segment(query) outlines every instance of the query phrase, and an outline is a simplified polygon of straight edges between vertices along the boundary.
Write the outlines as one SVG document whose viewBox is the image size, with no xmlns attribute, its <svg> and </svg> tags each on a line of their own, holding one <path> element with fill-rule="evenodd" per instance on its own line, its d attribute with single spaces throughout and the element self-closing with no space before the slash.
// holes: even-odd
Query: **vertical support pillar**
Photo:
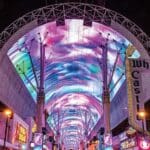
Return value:
<svg viewBox="0 0 150 150">
<path fill-rule="evenodd" d="M 84 150 L 87 150 L 87 138 L 84 142 Z"/>
<path fill-rule="evenodd" d="M 86 111 L 85 113 L 85 128 L 86 126 L 85 130 L 85 134 L 84 132 L 85 136 L 85 142 L 84 143 L 85 147 L 84 145 L 85 149 L 86 150 L 87 150 L 87 144 L 88 138 L 87 140 L 88 132 L 88 122 L 87 117 L 88 115 Z"/>
<path fill-rule="evenodd" d="M 64 145 L 64 143 L 62 141 L 61 148 L 63 150 L 65 150 Z"/>
<path fill-rule="evenodd" d="M 53 143 L 51 142 L 49 142 L 47 143 L 49 150 L 53 150 Z"/>
<path fill-rule="evenodd" d="M 103 104 L 104 118 L 104 122 L 105 132 L 106 134 L 110 134 L 111 133 L 110 118 L 110 98 L 108 90 L 107 90 L 103 92 Z"/>
<path fill-rule="evenodd" d="M 80 150 L 84 150 L 84 142 L 83 139 L 80 143 Z"/>
<path fill-rule="evenodd" d="M 109 133 L 110 133 L 110 100 L 109 91 L 107 77 L 108 73 L 107 68 L 108 70 L 107 63 L 107 50 L 108 52 L 107 47 L 107 43 L 106 43 L 104 48 L 103 49 L 103 59 L 102 57 L 103 63 L 102 62 L 103 66 L 103 102 L 104 118 L 104 123 L 106 134 Z"/>
<path fill-rule="evenodd" d="M 108 67 L 107 65 L 108 61 L 107 63 L 108 55 L 108 51 L 107 46 L 109 34 L 108 35 L 107 40 L 104 46 L 103 47 L 102 61 L 103 79 L 103 96 L 102 94 L 103 98 L 103 103 L 104 119 L 105 135 L 106 136 L 110 135 L 111 137 L 111 132 L 110 117 L 110 94 L 108 84 L 108 77 L 107 79 L 108 73 Z"/>
<path fill-rule="evenodd" d="M 8 135 L 7 137 L 8 131 L 8 127 L 9 117 L 7 116 L 6 120 L 5 129 L 4 142 L 3 146 L 3 150 L 6 150 L 7 149 L 6 145 L 7 139 Z"/>
<path fill-rule="evenodd" d="M 42 127 L 45 127 L 45 120 L 44 105 L 45 96 L 44 91 L 42 94 L 42 92 L 38 94 L 37 103 L 37 132 L 42 133 Z"/>
<path fill-rule="evenodd" d="M 45 100 L 44 85 L 44 80 L 45 64 L 45 45 L 43 45 L 41 38 L 40 36 L 40 80 L 39 84 L 40 83 L 38 88 L 39 90 L 37 97 L 37 131 L 40 133 L 42 133 L 42 127 L 45 127 L 45 115 L 44 108 Z"/>
<path fill-rule="evenodd" d="M 60 150 L 60 144 L 61 146 L 60 137 L 60 132 L 58 130 L 57 133 L 55 136 L 55 143 L 57 146 L 57 148 L 55 149 Z"/>
</svg>

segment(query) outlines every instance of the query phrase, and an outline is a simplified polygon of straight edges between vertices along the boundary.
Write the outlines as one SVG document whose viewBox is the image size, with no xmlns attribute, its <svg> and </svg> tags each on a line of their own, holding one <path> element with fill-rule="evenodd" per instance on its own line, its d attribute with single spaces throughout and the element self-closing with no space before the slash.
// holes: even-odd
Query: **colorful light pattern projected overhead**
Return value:
<svg viewBox="0 0 150 150">
<path fill-rule="evenodd" d="M 78 145 L 80 140 L 85 138 L 91 131 L 101 117 L 103 113 L 101 104 L 102 100 L 103 81 L 102 76 L 102 54 L 107 48 L 108 52 L 108 79 L 111 101 L 125 79 L 125 52 L 130 42 L 118 33 L 110 28 L 98 23 L 93 22 L 92 27 L 87 26 L 83 26 L 83 21 L 71 19 L 69 20 L 65 20 L 65 26 L 56 26 L 56 22 L 51 22 L 32 30 L 17 41 L 8 52 L 9 57 L 28 90 L 35 101 L 37 96 L 38 86 L 40 78 L 40 52 L 41 44 L 45 53 L 45 71 L 44 75 L 45 103 L 45 108 L 49 111 L 49 116 L 47 121 L 56 134 L 60 134 L 62 142 L 68 145 L 71 143 L 70 147 L 74 145 Z M 139 53 L 136 51 L 132 57 L 139 57 Z"/>
</svg>

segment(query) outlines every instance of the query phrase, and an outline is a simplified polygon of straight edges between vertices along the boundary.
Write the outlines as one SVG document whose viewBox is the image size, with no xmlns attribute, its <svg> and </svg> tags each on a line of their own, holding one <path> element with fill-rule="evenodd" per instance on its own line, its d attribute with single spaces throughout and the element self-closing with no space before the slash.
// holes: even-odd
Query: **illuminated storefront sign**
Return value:
<svg viewBox="0 0 150 150">
<path fill-rule="evenodd" d="M 122 141 L 123 141 L 128 138 L 126 134 L 126 132 L 124 132 L 119 135 L 119 140 Z"/>
<path fill-rule="evenodd" d="M 150 150 L 150 141 L 143 138 L 140 138 L 138 144 L 139 148 L 141 148 L 143 150 Z"/>
<path fill-rule="evenodd" d="M 128 137 L 132 137 L 135 136 L 136 132 L 136 130 L 134 128 L 130 127 L 125 131 L 126 133 L 127 138 Z"/>
<path fill-rule="evenodd" d="M 16 132 L 16 140 L 21 143 L 26 143 L 27 141 L 27 129 L 20 124 L 18 122 Z"/>
<path fill-rule="evenodd" d="M 111 134 L 107 134 L 106 136 L 105 134 L 104 141 L 105 145 L 112 145 L 112 138 Z"/>
<path fill-rule="evenodd" d="M 128 139 L 122 142 L 120 146 L 121 148 L 121 150 L 122 150 L 134 147 L 137 145 L 136 141 L 133 137 L 132 139 Z"/>
<path fill-rule="evenodd" d="M 37 145 L 42 145 L 43 139 L 43 135 L 40 133 L 34 133 L 33 140 L 36 146 Z"/>
<path fill-rule="evenodd" d="M 142 130 L 139 118 L 137 115 L 140 110 L 143 110 L 144 106 L 143 93 L 142 88 L 141 73 L 146 71 L 149 70 L 150 66 L 150 64 L 148 60 L 142 59 L 129 59 L 129 55 L 130 52 L 135 50 L 135 48 L 131 46 L 129 46 L 127 50 L 127 57 L 128 59 L 126 59 L 126 74 L 127 82 L 128 100 L 128 104 L 129 120 L 129 124 L 134 128 L 137 130 Z"/>
<path fill-rule="evenodd" d="M 132 62 L 132 70 L 131 74 L 132 78 L 132 84 L 134 96 L 136 107 L 135 111 L 136 109 L 136 115 L 140 110 L 140 104 L 142 99 L 141 94 L 142 90 L 141 89 L 141 80 L 140 71 L 136 69 L 137 70 L 133 69 L 137 67 L 136 66 L 135 64 L 138 64 L 138 60 L 132 60 L 131 64 Z"/>
<path fill-rule="evenodd" d="M 37 124 L 35 122 L 32 128 L 32 133 L 35 133 L 37 130 Z"/>
</svg>

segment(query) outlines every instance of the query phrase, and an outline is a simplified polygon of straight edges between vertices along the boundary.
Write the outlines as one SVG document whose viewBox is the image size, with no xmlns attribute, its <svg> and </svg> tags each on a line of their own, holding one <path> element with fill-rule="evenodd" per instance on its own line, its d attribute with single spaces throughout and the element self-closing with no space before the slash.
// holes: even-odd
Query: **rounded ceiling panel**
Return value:
<svg viewBox="0 0 150 150">
<path fill-rule="evenodd" d="M 91 26 L 83 26 L 83 20 L 77 19 L 65 19 L 65 25 L 57 27 L 56 22 L 52 22 L 39 26 L 23 36 L 10 48 L 7 54 L 15 68 L 34 100 L 36 100 L 38 89 L 38 82 L 40 79 L 40 57 L 41 44 L 45 55 L 44 89 L 45 93 L 45 107 L 49 114 L 47 121 L 57 136 L 61 136 L 60 140 L 66 145 L 70 144 L 70 147 L 74 145 L 79 145 L 79 141 L 84 140 L 90 133 L 103 114 L 102 102 L 103 80 L 102 75 L 103 69 L 102 65 L 103 59 L 102 53 L 107 49 L 108 53 L 108 58 L 107 62 L 108 66 L 108 80 L 111 101 L 125 80 L 125 52 L 127 48 L 131 43 L 120 34 L 109 27 L 98 23 L 93 22 Z M 137 50 L 132 57 L 141 57 Z"/>
</svg>

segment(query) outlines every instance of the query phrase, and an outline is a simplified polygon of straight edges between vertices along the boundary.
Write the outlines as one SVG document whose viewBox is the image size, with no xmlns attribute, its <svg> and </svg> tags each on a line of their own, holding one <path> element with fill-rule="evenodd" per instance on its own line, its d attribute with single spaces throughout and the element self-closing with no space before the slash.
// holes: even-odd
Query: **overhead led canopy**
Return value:
<svg viewBox="0 0 150 150">
<path fill-rule="evenodd" d="M 125 52 L 130 42 L 117 32 L 110 28 L 101 24 L 93 22 L 91 27 L 83 25 L 83 20 L 67 19 L 64 26 L 56 26 L 56 22 L 51 22 L 38 27 L 29 32 L 17 41 L 8 52 L 8 55 L 17 72 L 21 78 L 34 100 L 36 101 L 38 88 L 38 84 L 40 77 L 40 44 L 44 45 L 45 53 L 45 70 L 44 77 L 45 81 L 44 85 L 45 93 L 45 108 L 48 110 L 49 114 L 48 122 L 55 132 L 57 134 L 61 134 L 61 140 L 65 140 L 66 146 L 69 138 L 71 143 L 77 143 L 72 145 L 78 145 L 78 139 L 84 138 L 83 135 L 88 135 L 101 117 L 103 113 L 102 106 L 102 89 L 103 85 L 102 72 L 102 60 L 103 62 L 102 54 L 104 50 L 108 49 L 108 61 L 107 59 L 108 67 L 108 80 L 111 101 L 125 80 Z M 136 58 L 141 55 L 136 50 L 132 56 L 132 57 Z"/>
<path fill-rule="evenodd" d="M 25 85 L 29 91 L 35 101 L 36 99 L 37 87 L 35 79 L 35 75 L 33 71 L 33 66 L 38 79 L 39 79 L 39 72 L 40 66 L 39 62 L 40 54 L 40 38 L 41 38 L 46 50 L 45 59 L 46 57 L 45 66 L 45 80 L 46 102 L 50 100 L 53 97 L 57 97 L 57 93 L 62 94 L 70 92 L 82 92 L 89 93 L 93 95 L 101 101 L 102 85 L 102 80 L 101 69 L 102 48 L 101 46 L 105 44 L 107 38 L 109 39 L 107 49 L 108 47 L 108 68 L 109 68 L 108 72 L 110 72 L 114 64 L 118 52 L 119 55 L 115 72 L 111 82 L 111 88 L 120 76 L 120 74 L 124 73 L 124 65 L 125 51 L 130 42 L 118 33 L 110 28 L 98 23 L 93 23 L 93 27 L 83 26 L 83 20 L 75 20 L 65 20 L 65 26 L 56 26 L 56 22 L 52 22 L 38 27 L 25 35 L 15 43 L 12 47 L 8 52 L 8 55 Z M 119 88 L 124 79 L 122 79 L 118 84 L 112 91 L 112 98 Z M 137 57 L 140 54 L 136 54 Z"/>
</svg>

